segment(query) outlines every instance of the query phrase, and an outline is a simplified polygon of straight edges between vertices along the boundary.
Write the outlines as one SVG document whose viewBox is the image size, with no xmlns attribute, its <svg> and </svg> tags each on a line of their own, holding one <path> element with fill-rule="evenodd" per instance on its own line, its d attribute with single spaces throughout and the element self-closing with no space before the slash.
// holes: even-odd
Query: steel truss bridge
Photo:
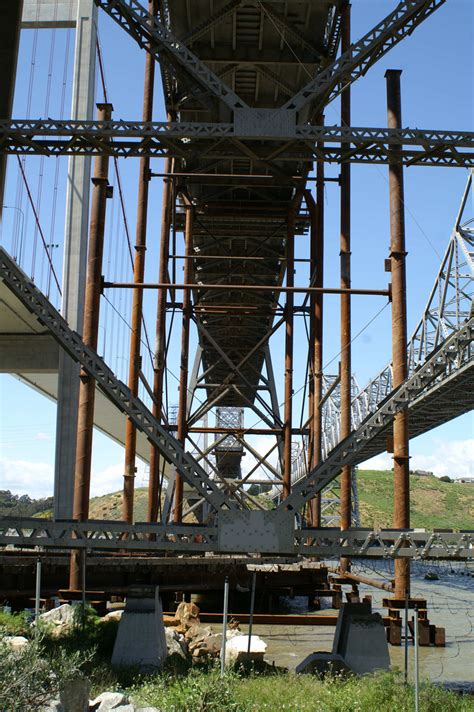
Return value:
<svg viewBox="0 0 474 712">
<path fill-rule="evenodd" d="M 327 376 L 323 393 L 326 423 L 322 460 L 304 471 L 291 462 L 291 438 L 294 433 L 291 397 L 285 399 L 283 417 L 278 404 L 269 339 L 282 326 L 286 333 L 285 389 L 292 390 L 293 318 L 325 290 L 312 276 L 307 288 L 294 287 L 294 237 L 317 233 L 321 218 L 306 183 L 312 165 L 366 163 L 464 167 L 474 166 L 474 132 L 323 126 L 321 118 L 324 108 L 444 4 L 445 0 L 405 0 L 363 37 L 339 54 L 344 0 L 320 3 L 287 2 L 284 15 L 279 3 L 248 0 L 221 2 L 210 17 L 206 0 L 163 2 L 154 17 L 136 0 L 95 0 L 96 4 L 160 64 L 168 122 L 0 120 L 0 151 L 7 154 L 166 157 L 165 177 L 173 183 L 164 206 L 165 244 L 168 249 L 170 231 L 185 231 L 185 276 L 183 286 L 168 281 L 153 286 L 169 295 L 182 288 L 183 337 L 181 359 L 181 398 L 175 427 L 147 407 L 68 323 L 6 252 L 0 248 L 0 279 L 11 293 L 48 332 L 137 430 L 145 434 L 155 452 L 172 467 L 165 510 L 169 513 L 180 483 L 186 483 L 183 498 L 189 505 L 182 518 L 205 502 L 209 515 L 207 524 L 159 523 L 141 524 L 1 519 L 0 542 L 2 546 L 241 553 L 256 552 L 278 555 L 358 556 L 474 559 L 474 533 L 318 529 L 302 525 L 299 512 L 338 477 L 343 467 L 353 467 L 386 448 L 386 436 L 397 414 L 409 408 L 411 437 L 465 412 L 474 405 L 473 340 L 473 230 L 463 216 L 472 175 L 429 303 L 408 346 L 409 377 L 394 389 L 390 365 L 352 399 L 352 433 L 341 440 L 338 422 L 338 383 Z M 291 492 L 271 512 L 256 508 L 237 476 L 243 447 L 253 451 L 242 424 L 214 429 L 218 437 L 206 453 L 197 449 L 191 435 L 214 408 L 252 411 L 276 441 L 278 467 L 259 456 L 278 480 L 292 468 Z M 190 379 L 188 372 L 190 323 L 197 329 L 198 346 Z M 104 289 L 148 286 L 137 280 L 132 286 L 104 282 Z M 221 445 L 230 457 L 208 458 Z M 298 290 L 306 295 L 301 305 L 294 302 Z"/>
</svg>

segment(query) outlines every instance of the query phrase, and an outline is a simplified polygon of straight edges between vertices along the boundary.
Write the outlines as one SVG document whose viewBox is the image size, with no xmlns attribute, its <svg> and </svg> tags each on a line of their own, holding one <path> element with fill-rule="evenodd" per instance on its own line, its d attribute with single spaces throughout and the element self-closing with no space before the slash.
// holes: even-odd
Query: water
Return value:
<svg viewBox="0 0 474 712">
<path fill-rule="evenodd" d="M 412 595 L 427 599 L 429 622 L 446 628 L 446 648 L 424 647 L 419 648 L 420 674 L 421 678 L 457 689 L 474 692 L 474 579 L 467 571 L 464 565 L 458 566 L 452 573 L 449 565 L 431 566 L 414 564 L 413 568 L 412 585 Z M 256 625 L 253 631 L 267 642 L 266 661 L 293 670 L 309 654 L 316 651 L 331 651 L 335 626 L 280 626 Z M 390 580 L 394 574 L 390 562 L 363 562 L 354 564 L 353 570 L 374 578 Z M 389 596 L 386 592 L 368 586 L 360 585 L 361 596 L 368 593 L 372 596 L 374 610 L 386 616 L 386 612 L 381 606 L 382 598 Z M 404 670 L 404 645 L 389 647 L 392 668 Z M 289 608 L 296 613 L 301 613 L 305 611 L 306 598 L 288 600 Z M 413 677 L 414 647 L 409 645 L 409 679 Z M 423 575 L 429 570 L 435 570 L 439 576 L 439 581 L 426 581 Z M 332 609 L 325 609 L 316 615 L 333 614 Z M 378 575 L 373 571 L 377 565 Z"/>
</svg>

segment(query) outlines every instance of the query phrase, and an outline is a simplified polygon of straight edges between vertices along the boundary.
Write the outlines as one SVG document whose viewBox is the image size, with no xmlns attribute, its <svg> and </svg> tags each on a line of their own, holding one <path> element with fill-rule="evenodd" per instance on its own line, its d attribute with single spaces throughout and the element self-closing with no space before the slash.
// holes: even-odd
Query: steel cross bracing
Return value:
<svg viewBox="0 0 474 712">
<path fill-rule="evenodd" d="M 444 4 L 445 0 L 405 0 L 398 4 L 397 8 L 391 13 L 360 40 L 352 45 L 341 57 L 322 71 L 290 100 L 284 105 L 283 109 L 299 111 L 309 103 L 313 104 L 312 108 L 315 113 L 321 109 L 340 94 L 346 86 L 352 83 L 365 74 L 372 65 L 409 34 L 435 11 Z"/>
<path fill-rule="evenodd" d="M 219 542 L 219 528 L 214 526 L 194 525 L 168 525 L 137 523 L 131 525 L 115 521 L 91 521 L 82 523 L 66 521 L 55 522 L 33 518 L 3 517 L 0 521 L 0 546 L 12 546 L 20 548 L 63 549 L 75 548 L 93 552 L 114 550 L 151 552 L 168 551 L 187 554 L 208 552 L 231 553 L 240 553 L 239 547 L 233 548 L 231 542 L 223 545 Z M 474 531 L 432 533 L 418 530 L 385 530 L 375 531 L 357 528 L 342 532 L 338 529 L 296 529 L 290 546 L 280 551 L 281 555 L 297 556 L 306 555 L 330 558 L 342 556 L 373 558 L 396 558 L 462 560 L 474 560 Z"/>
<path fill-rule="evenodd" d="M 352 432 L 350 436 L 340 443 L 331 451 L 326 459 L 305 477 L 295 484 L 290 495 L 277 507 L 281 511 L 297 511 L 311 498 L 326 487 L 340 473 L 342 466 L 358 464 L 369 457 L 368 446 L 393 420 L 396 413 L 404 409 L 414 400 L 418 398 L 436 381 L 438 386 L 444 381 L 448 381 L 461 364 L 472 364 L 474 357 L 474 317 L 471 317 L 467 322 L 447 338 L 406 381 L 378 406 L 377 410 L 366 418 L 357 429 Z"/>
<path fill-rule="evenodd" d="M 62 348 L 92 376 L 101 390 L 133 423 L 138 430 L 145 433 L 150 441 L 160 452 L 164 459 L 175 467 L 177 472 L 192 486 L 217 510 L 224 506 L 234 510 L 237 506 L 216 483 L 210 479 L 206 472 L 172 435 L 159 424 L 139 398 L 133 397 L 127 386 L 117 379 L 113 373 L 97 353 L 85 345 L 80 336 L 68 327 L 67 323 L 58 312 L 10 257 L 3 248 L 0 248 L 0 278 L 24 305 L 50 332 Z"/>
<path fill-rule="evenodd" d="M 248 106 L 239 96 L 218 77 L 195 54 L 155 17 L 151 16 L 137 0 L 95 0 L 96 4 L 108 14 L 142 47 L 152 54 L 157 60 L 161 59 L 163 54 L 171 63 L 184 67 L 186 71 L 204 90 L 224 102 L 232 110 Z"/>
<path fill-rule="evenodd" d="M 314 161 L 363 163 L 370 162 L 389 164 L 391 159 L 390 150 L 393 146 L 402 147 L 401 156 L 404 165 L 451 166 L 474 166 L 474 132 L 413 129 L 407 128 L 400 130 L 382 128 L 297 125 L 278 136 L 285 148 L 275 150 L 275 135 L 270 132 L 257 135 L 237 129 L 232 123 L 165 122 L 149 122 L 111 121 L 13 120 L 0 122 L 0 151 L 9 154 L 70 155 L 98 155 L 104 151 L 116 157 L 147 156 L 153 157 L 170 156 L 190 159 L 194 157 L 226 160 L 248 157 L 244 148 L 248 145 L 258 158 L 269 162 Z M 292 179 L 291 175 L 278 177 L 279 182 Z M 247 177 L 241 176 L 240 182 L 245 183 Z M 319 148 L 316 143 L 325 143 Z"/>
</svg>

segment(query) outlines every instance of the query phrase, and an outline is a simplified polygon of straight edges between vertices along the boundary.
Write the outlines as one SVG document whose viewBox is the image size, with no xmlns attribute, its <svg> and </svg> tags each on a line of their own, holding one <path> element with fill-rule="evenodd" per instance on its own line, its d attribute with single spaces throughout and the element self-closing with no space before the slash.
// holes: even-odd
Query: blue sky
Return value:
<svg viewBox="0 0 474 712">
<path fill-rule="evenodd" d="M 357 126 L 386 126 L 385 71 L 389 68 L 402 69 L 403 124 L 410 127 L 461 130 L 474 128 L 474 8 L 471 0 L 451 0 L 369 71 L 368 75 L 354 85 L 352 93 L 352 125 Z M 425 305 L 450 234 L 467 175 L 463 169 L 415 168 L 405 170 L 409 332 L 415 326 Z M 52 464 L 54 459 L 55 405 L 8 375 L 0 376 L 2 405 L 0 412 L 0 487 L 46 495 L 52 493 Z M 381 166 L 352 166 L 352 266 L 354 287 L 385 287 L 388 282 L 383 263 L 388 254 L 389 228 L 387 167 Z M 144 56 L 135 43 L 104 14 L 99 15 L 99 29 L 109 91 L 115 118 L 140 119 Z M 471 413 L 412 441 L 412 466 L 455 476 L 474 474 L 474 421 Z M 70 71 L 63 84 L 64 56 L 72 60 L 73 32 L 56 31 L 49 106 L 47 98 L 52 31 L 38 32 L 30 116 L 59 116 L 63 99 L 67 117 L 70 104 Z M 41 221 L 49 242 L 61 245 L 52 252 L 60 275 L 66 160 L 59 160 L 58 198 L 55 212 L 51 209 L 56 163 L 29 157 L 26 164 L 35 195 L 43 172 Z M 387 307 L 353 344 L 353 369 L 361 386 L 390 360 L 390 311 Z M 105 491 L 121 487 L 122 450 L 99 433 L 94 439 L 93 492 Z M 339 193 L 334 183 L 326 184 L 326 285 L 337 286 L 339 282 Z M 395 0 L 354 0 L 352 7 L 352 39 L 358 39 L 395 6 Z M 14 116 L 21 118 L 27 115 L 29 79 L 32 65 L 33 31 L 23 31 Z M 106 254 L 104 272 L 113 276 L 130 274 L 116 197 L 108 207 L 107 242 L 121 241 L 121 265 Z M 157 240 L 161 208 L 161 185 L 158 180 L 151 184 L 147 280 L 156 280 Z M 100 347 L 107 355 L 114 351 L 124 353 L 128 331 L 109 307 L 104 305 Z M 325 358 L 329 372 L 337 369 L 338 342 L 338 297 L 327 297 L 325 317 Z M 138 161 L 131 159 L 120 163 L 128 219 L 133 239 Z M 353 298 L 353 334 L 357 333 L 384 304 L 383 298 Z M 6 210 L 1 242 L 11 250 L 11 240 L 18 211 Z M 15 206 L 18 193 L 15 170 L 11 159 L 5 204 Z M 149 331 L 153 334 L 155 294 L 147 293 L 145 310 Z M 305 364 L 299 349 L 295 372 L 295 391 L 303 384 Z M 339 124 L 339 105 L 337 100 L 326 109 L 326 124 Z M 25 242 L 30 244 L 34 237 L 34 225 L 23 196 L 26 217 Z M 155 120 L 165 120 L 158 76 L 156 86 Z M 179 372 L 177 330 L 173 337 L 170 371 Z M 128 321 L 129 295 L 114 295 L 115 303 Z M 274 338 L 275 370 L 281 372 L 281 336 Z M 110 365 L 123 377 L 126 363 L 120 354 Z M 45 267 L 37 263 L 36 278 L 45 280 Z M 176 390 L 170 375 L 170 402 L 175 402 Z M 307 276 L 303 266 L 295 278 L 303 283 Z M 151 168 L 159 173 L 163 165 L 156 159 Z M 327 175 L 337 175 L 337 166 L 328 166 Z M 377 458 L 377 465 L 389 464 L 389 458 Z M 306 248 L 302 241 L 297 249 L 302 256 Z M 297 338 L 303 338 L 302 324 L 298 325 Z M 245 425 L 250 425 L 257 419 L 250 414 Z M 58 304 L 58 294 L 50 296 Z"/>
</svg>

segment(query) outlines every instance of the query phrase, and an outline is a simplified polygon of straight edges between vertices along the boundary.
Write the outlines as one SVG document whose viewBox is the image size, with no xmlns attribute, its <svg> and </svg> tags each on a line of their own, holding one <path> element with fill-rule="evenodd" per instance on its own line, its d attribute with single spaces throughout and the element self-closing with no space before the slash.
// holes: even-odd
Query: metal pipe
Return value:
<svg viewBox="0 0 474 712">
<path fill-rule="evenodd" d="M 152 411 L 154 417 L 161 421 L 162 415 L 164 373 L 165 368 L 166 328 L 166 308 L 167 290 L 158 291 L 157 308 L 155 356 L 154 364 L 153 387 L 154 397 Z M 159 277 L 160 283 L 169 282 L 168 271 L 168 260 L 170 236 L 171 212 L 171 180 L 165 180 L 163 184 L 161 233 L 160 240 Z M 147 515 L 147 521 L 156 522 L 158 518 L 160 493 L 160 458 L 158 450 L 151 445 L 149 469 L 148 504 Z M 165 164 L 165 173 L 171 172 L 172 160 L 167 158 Z"/>
<path fill-rule="evenodd" d="M 38 558 L 36 564 L 36 574 L 35 597 L 35 635 L 38 635 L 39 631 L 39 626 L 38 628 L 40 611 L 41 587 L 41 571 L 42 563 L 40 558 Z"/>
<path fill-rule="evenodd" d="M 401 161 L 401 147 L 393 147 L 390 152 L 391 158 L 389 169 L 390 209 L 390 255 L 392 294 L 392 350 L 393 388 L 398 387 L 408 376 L 407 358 L 407 317 L 406 294 L 406 263 L 403 168 Z M 394 528 L 410 528 L 409 491 L 409 449 L 408 410 L 404 409 L 395 416 L 393 426 L 394 489 Z M 402 121 L 400 83 L 401 70 L 389 70 L 385 73 L 387 88 L 388 128 L 400 127 Z M 395 596 L 401 598 L 410 593 L 410 562 L 406 559 L 395 559 Z"/>
<path fill-rule="evenodd" d="M 284 385 L 284 412 L 283 435 L 284 448 L 283 467 L 283 481 L 282 500 L 289 496 L 291 489 L 291 469 L 292 465 L 291 450 L 292 420 L 293 392 L 293 339 L 294 315 L 293 311 L 294 303 L 293 291 L 294 285 L 294 240 L 295 218 L 295 208 L 293 204 L 288 215 L 286 255 L 287 260 L 286 271 L 286 282 L 287 292 L 285 322 L 285 362 Z"/>
<path fill-rule="evenodd" d="M 359 574 L 353 574 L 355 573 L 344 571 L 342 573 L 340 569 L 332 567 L 328 567 L 328 571 L 335 573 L 347 579 L 373 587 L 389 592 L 393 592 L 393 588 L 392 584 L 384 583 Z"/>
<path fill-rule="evenodd" d="M 227 627 L 228 609 L 229 587 L 229 580 L 226 576 L 224 586 L 224 593 L 223 616 L 223 628 L 222 632 L 221 653 L 221 676 L 224 676 L 225 666 L 226 640 Z"/>
<path fill-rule="evenodd" d="M 184 445 L 187 432 L 187 400 L 188 378 L 189 344 L 191 313 L 191 290 L 185 290 L 183 297 L 182 320 L 181 355 L 178 410 L 177 423 L 177 439 Z M 183 501 L 183 482 L 180 475 L 176 473 L 174 499 L 174 523 L 180 523 L 182 519 Z M 192 247 L 194 212 L 192 204 L 186 204 L 185 249 L 185 254 L 189 255 Z M 186 259 L 184 267 L 184 284 L 188 282 L 191 269 L 191 262 Z"/>
<path fill-rule="evenodd" d="M 405 606 L 404 627 L 405 631 L 404 660 L 404 680 L 406 686 L 408 683 L 408 635 L 409 631 L 408 622 L 408 614 L 409 596 L 406 592 L 405 599 Z"/>
<path fill-rule="evenodd" d="M 105 153 L 95 159 L 94 168 L 90 225 L 83 328 L 83 342 L 95 351 L 97 350 L 102 272 L 102 265 L 107 195 L 109 155 Z M 95 380 L 82 368 L 80 376 L 76 455 L 74 489 L 73 518 L 79 521 L 87 521 L 89 513 L 90 484 L 95 394 Z M 71 553 L 70 588 L 78 590 L 80 583 L 80 563 L 76 552 Z M 111 104 L 98 104 L 98 121 L 110 121 L 113 108 Z"/>
<path fill-rule="evenodd" d="M 145 156 L 140 158 L 136 233 L 136 237 L 133 278 L 135 283 L 142 283 L 145 275 L 145 254 L 146 248 L 150 158 Z M 143 307 L 143 289 L 133 290 L 132 303 L 130 342 L 128 385 L 133 395 L 137 397 L 139 386 L 139 375 L 141 367 L 141 342 Z M 131 420 L 127 417 L 125 433 L 125 459 L 123 492 L 122 515 L 125 522 L 133 523 L 134 493 L 136 466 L 136 429 Z M 150 53 L 146 53 L 145 66 L 143 106 L 143 122 L 152 121 L 154 81 L 155 75 L 155 60 Z M 152 17 L 157 14 L 157 0 L 148 0 L 148 11 Z"/>
<path fill-rule="evenodd" d="M 372 289 L 315 287 L 297 287 L 290 285 L 285 286 L 273 285 L 226 284 L 178 283 L 156 283 L 104 282 L 103 289 L 109 288 L 119 289 L 123 288 L 136 289 L 154 289 L 164 291 L 171 289 L 182 290 L 186 292 L 194 290 L 236 291 L 273 292 L 279 292 L 291 294 L 302 293 L 319 293 L 324 294 L 347 295 L 380 296 L 390 297 L 390 290 L 386 289 Z"/>
<path fill-rule="evenodd" d="M 251 643 L 253 624 L 254 610 L 255 602 L 256 580 L 256 576 L 257 574 L 255 570 L 252 575 L 251 599 L 250 606 L 249 628 L 248 637 L 248 648 L 247 653 L 250 654 L 251 650 Z"/>
<path fill-rule="evenodd" d="M 419 712 L 419 630 L 418 609 L 415 607 L 414 616 L 414 664 L 415 688 L 415 712 Z"/>
<path fill-rule="evenodd" d="M 340 311 L 340 335 L 341 339 L 340 372 L 341 379 L 340 386 L 340 437 L 342 441 L 350 435 L 352 427 L 351 418 L 351 308 L 350 293 L 341 294 Z M 341 212 L 340 259 L 341 289 L 350 290 L 351 284 L 351 169 L 349 162 L 342 162 L 341 167 Z M 351 527 L 351 466 L 347 465 L 342 468 L 340 487 L 340 526 L 343 531 Z M 341 40 L 341 53 L 347 52 L 351 44 L 351 7 L 348 3 L 342 11 Z M 351 126 L 351 94 L 349 84 L 341 95 L 341 125 L 346 126 Z M 349 562 L 345 557 L 340 560 L 343 571 L 347 570 Z M 350 149 L 346 144 L 345 148 Z"/>
</svg>

